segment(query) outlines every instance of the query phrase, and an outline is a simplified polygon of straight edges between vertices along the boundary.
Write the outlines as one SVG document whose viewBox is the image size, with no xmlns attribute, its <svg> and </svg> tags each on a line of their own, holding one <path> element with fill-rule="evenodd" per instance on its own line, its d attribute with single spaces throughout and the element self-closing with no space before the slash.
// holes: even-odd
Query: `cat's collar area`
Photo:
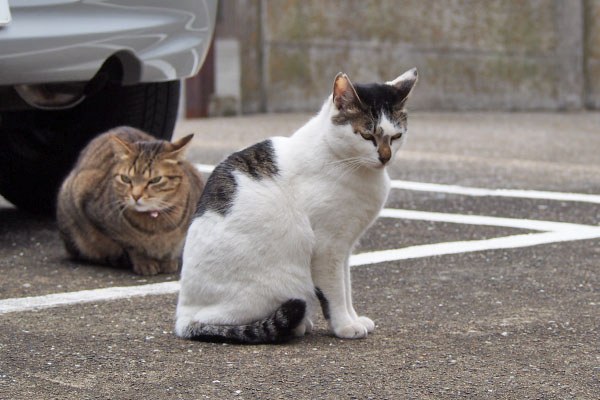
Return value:
<svg viewBox="0 0 600 400">
<path fill-rule="evenodd" d="M 148 213 L 149 217 L 154 219 L 158 218 L 160 215 L 169 213 L 170 212 L 175 208 L 173 206 L 162 209 L 158 209 L 147 211 L 144 213 Z"/>
</svg>

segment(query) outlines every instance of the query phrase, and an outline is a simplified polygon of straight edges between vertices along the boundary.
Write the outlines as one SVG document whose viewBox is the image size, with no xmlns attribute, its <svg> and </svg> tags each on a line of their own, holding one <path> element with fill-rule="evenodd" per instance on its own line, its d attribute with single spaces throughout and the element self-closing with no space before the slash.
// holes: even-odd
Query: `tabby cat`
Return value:
<svg viewBox="0 0 600 400">
<path fill-rule="evenodd" d="M 67 251 L 75 258 L 116 266 L 131 266 L 135 273 L 143 275 L 178 272 L 180 264 L 181 254 L 187 229 L 201 195 L 203 183 L 199 173 L 184 157 L 184 151 L 194 135 L 189 135 L 173 143 L 156 139 L 133 127 L 119 127 L 101 135 L 90 142 L 82 152 L 74 168 L 63 183 L 58 196 L 57 215 L 58 226 Z"/>
<path fill-rule="evenodd" d="M 390 180 L 385 168 L 400 148 L 407 130 L 406 100 L 417 80 L 417 70 L 412 69 L 386 84 L 352 84 L 346 75 L 340 73 L 335 79 L 332 95 L 326 100 L 319 113 L 290 137 L 274 137 L 233 154 L 215 168 L 207 182 L 184 246 L 181 286 L 176 313 L 175 333 L 180 337 L 199 340 L 247 343 L 266 343 L 281 342 L 311 331 L 316 307 L 319 301 L 332 333 L 341 338 L 363 338 L 376 327 L 371 319 L 357 314 L 352 304 L 349 257 L 354 244 L 379 213 L 388 195 Z"/>
</svg>

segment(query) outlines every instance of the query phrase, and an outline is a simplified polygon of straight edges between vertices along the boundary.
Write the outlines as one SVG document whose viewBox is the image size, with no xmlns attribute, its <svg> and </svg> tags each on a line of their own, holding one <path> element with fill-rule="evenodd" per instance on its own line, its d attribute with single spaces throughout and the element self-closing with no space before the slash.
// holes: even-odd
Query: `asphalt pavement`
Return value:
<svg viewBox="0 0 600 400">
<path fill-rule="evenodd" d="M 375 320 L 376 330 L 363 340 L 342 340 L 331 336 L 322 317 L 311 334 L 283 345 L 240 346 L 186 341 L 173 336 L 178 274 L 141 277 L 125 270 L 73 262 L 66 257 L 54 221 L 22 213 L 0 199 L 0 399 L 453 399 L 600 399 L 600 113 L 411 113 L 407 143 L 389 170 L 395 184 L 383 214 L 362 238 L 352 257 L 354 302 L 358 312 Z M 307 114 L 281 114 L 179 121 L 175 136 L 197 133 L 187 157 L 207 171 L 231 152 L 269 136 L 289 135 L 311 117 Z"/>
</svg>

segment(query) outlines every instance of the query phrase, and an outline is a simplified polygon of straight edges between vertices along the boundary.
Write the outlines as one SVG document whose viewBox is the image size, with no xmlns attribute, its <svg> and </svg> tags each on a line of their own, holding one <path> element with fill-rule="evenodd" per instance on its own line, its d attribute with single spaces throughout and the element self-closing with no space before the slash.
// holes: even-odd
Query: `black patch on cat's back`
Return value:
<svg viewBox="0 0 600 400">
<path fill-rule="evenodd" d="M 271 177 L 278 174 L 279 170 L 275 162 L 273 143 L 268 139 L 229 156 L 225 163 L 231 165 L 233 169 L 239 170 L 255 179 L 261 180 L 264 177 Z"/>
<path fill-rule="evenodd" d="M 237 185 L 231 169 L 228 165 L 221 163 L 215 169 L 209 177 L 204 188 L 196 210 L 196 217 L 201 216 L 209 209 L 218 213 L 224 215 L 228 212 L 232 204 L 232 200 L 236 190 Z"/>
<path fill-rule="evenodd" d="M 226 215 L 232 206 L 235 193 L 237 189 L 237 183 L 233 172 L 236 170 L 254 179 L 258 180 L 275 176 L 279 173 L 279 169 L 276 163 L 273 144 L 270 139 L 258 143 L 238 152 L 231 154 L 228 158 L 218 165 L 209 177 L 205 186 L 198 205 L 196 215 L 197 217 L 202 215 L 208 210 L 214 211 L 222 215 Z"/>
</svg>

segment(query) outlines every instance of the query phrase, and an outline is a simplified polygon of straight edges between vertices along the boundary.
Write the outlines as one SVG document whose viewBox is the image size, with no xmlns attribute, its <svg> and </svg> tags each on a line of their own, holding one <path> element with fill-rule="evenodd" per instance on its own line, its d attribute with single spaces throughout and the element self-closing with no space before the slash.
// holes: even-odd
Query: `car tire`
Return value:
<svg viewBox="0 0 600 400">
<path fill-rule="evenodd" d="M 161 139 L 171 140 L 177 115 L 180 93 L 180 81 L 170 82 L 146 83 L 129 86 L 110 84 L 87 98 L 75 107 L 64 110 L 35 110 L 4 112 L 0 114 L 0 193 L 9 201 L 21 209 L 40 214 L 48 214 L 54 212 L 57 193 L 61 183 L 73 166 L 79 153 L 88 142 L 96 136 L 116 126 L 125 125 L 133 126 Z"/>
</svg>

